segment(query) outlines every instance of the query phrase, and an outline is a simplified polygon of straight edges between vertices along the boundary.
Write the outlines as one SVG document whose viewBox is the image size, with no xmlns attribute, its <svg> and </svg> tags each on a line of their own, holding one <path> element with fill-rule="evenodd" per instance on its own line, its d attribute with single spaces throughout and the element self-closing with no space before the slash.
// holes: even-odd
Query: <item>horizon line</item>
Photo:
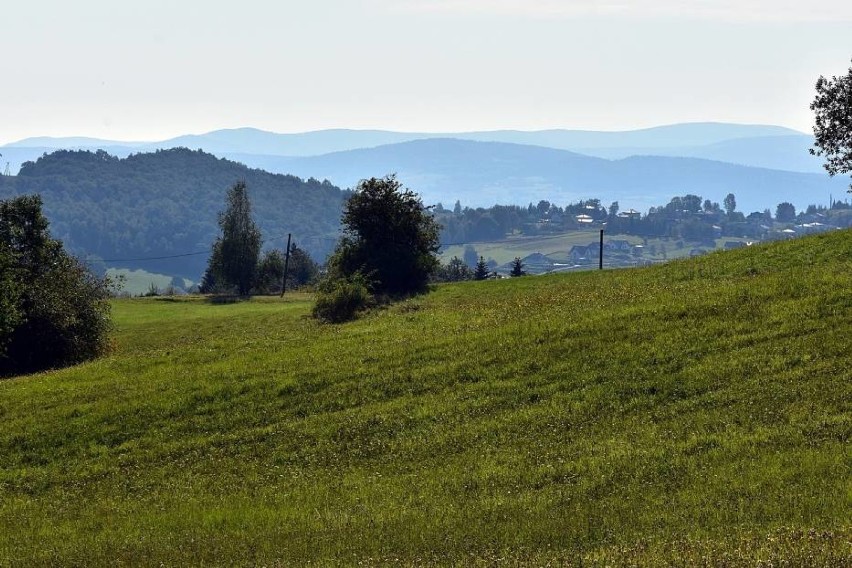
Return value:
<svg viewBox="0 0 852 568">
<path fill-rule="evenodd" d="M 3 143 L 0 148 L 14 147 L 30 140 L 47 140 L 78 139 L 132 146 L 168 142 L 178 138 L 204 136 L 222 132 L 232 132 L 249 130 L 274 135 L 296 136 L 326 132 L 378 132 L 409 135 L 447 135 L 462 134 L 512 132 L 533 134 L 551 132 L 603 133 L 622 134 L 682 126 L 705 125 L 716 125 L 783 128 L 804 136 L 810 134 L 789 126 L 779 124 L 706 120 L 708 121 L 692 121 L 668 123 L 628 129 L 598 129 L 559 127 L 528 129 L 518 128 L 501 128 L 448 131 L 444 130 L 399 130 L 376 127 L 358 128 L 334 127 L 295 131 L 283 131 L 269 130 L 253 126 L 225 127 L 199 132 L 191 132 L 154 140 L 124 140 L 85 135 L 34 135 Z"/>
</svg>

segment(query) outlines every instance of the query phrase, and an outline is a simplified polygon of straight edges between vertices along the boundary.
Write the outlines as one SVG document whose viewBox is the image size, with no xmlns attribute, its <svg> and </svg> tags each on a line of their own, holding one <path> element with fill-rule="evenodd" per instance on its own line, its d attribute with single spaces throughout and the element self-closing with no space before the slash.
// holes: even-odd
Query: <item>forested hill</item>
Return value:
<svg viewBox="0 0 852 568">
<path fill-rule="evenodd" d="M 121 260 L 175 255 L 208 251 L 218 232 L 217 215 L 223 209 L 226 190 L 237 181 L 244 180 L 248 186 L 256 220 L 260 226 L 267 246 L 285 247 L 287 233 L 291 232 L 297 243 L 318 258 L 324 257 L 333 245 L 338 230 L 342 201 L 347 193 L 327 182 L 269 173 L 199 151 L 180 148 L 134 155 L 121 159 L 102 151 L 59 151 L 24 164 L 16 177 L 0 177 L 0 199 L 20 194 L 41 194 L 54 236 L 62 240 L 74 253 L 82 256 L 91 255 L 110 260 L 109 266 L 136 268 L 197 279 L 206 265 L 207 254 L 148 260 Z"/>
</svg>

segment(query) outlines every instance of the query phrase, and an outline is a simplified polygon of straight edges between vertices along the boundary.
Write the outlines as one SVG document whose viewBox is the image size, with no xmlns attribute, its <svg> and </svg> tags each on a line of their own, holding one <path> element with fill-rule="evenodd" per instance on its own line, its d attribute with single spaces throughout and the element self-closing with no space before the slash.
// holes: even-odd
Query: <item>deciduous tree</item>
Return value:
<svg viewBox="0 0 852 568">
<path fill-rule="evenodd" d="M 255 280 L 261 245 L 261 234 L 252 217 L 251 208 L 247 187 L 244 182 L 238 182 L 228 191 L 226 208 L 219 216 L 219 225 L 222 233 L 213 246 L 213 250 L 209 262 L 209 269 L 217 286 L 234 287 L 241 297 L 249 295 Z"/>
<path fill-rule="evenodd" d="M 306 251 L 300 248 L 294 243 L 291 248 L 288 271 L 288 276 L 287 289 L 306 285 L 315 281 L 319 274 L 319 267 Z"/>
<path fill-rule="evenodd" d="M 825 157 L 825 168 L 831 176 L 852 172 L 852 66 L 847 74 L 830 78 L 820 76 L 816 84 L 816 96 L 810 107 L 815 113 L 814 135 L 815 139 L 815 147 L 810 150 L 811 154 Z"/>
<path fill-rule="evenodd" d="M 775 218 L 779 222 L 791 222 L 795 220 L 796 213 L 795 206 L 788 202 L 782 202 L 777 205 Z"/>
<path fill-rule="evenodd" d="M 374 292 L 395 295 L 401 295 L 424 290 L 432 273 L 439 264 L 437 259 L 439 227 L 416 193 L 402 186 L 394 175 L 381 178 L 373 178 L 360 182 L 354 193 L 345 204 L 342 219 L 344 234 L 329 262 L 329 277 L 347 278 L 359 273 L 365 275 L 372 284 Z"/>
<path fill-rule="evenodd" d="M 66 253 L 61 242 L 50 237 L 48 222 L 42 213 L 42 202 L 39 196 L 24 196 L 0 202 L 0 376 L 35 371 L 90 359 L 102 353 L 107 348 L 107 333 L 110 327 L 108 281 L 97 277 L 78 260 Z"/>
<path fill-rule="evenodd" d="M 728 193 L 724 199 L 723 204 L 726 212 L 729 217 L 735 212 L 736 208 L 736 199 L 733 193 Z"/>
</svg>

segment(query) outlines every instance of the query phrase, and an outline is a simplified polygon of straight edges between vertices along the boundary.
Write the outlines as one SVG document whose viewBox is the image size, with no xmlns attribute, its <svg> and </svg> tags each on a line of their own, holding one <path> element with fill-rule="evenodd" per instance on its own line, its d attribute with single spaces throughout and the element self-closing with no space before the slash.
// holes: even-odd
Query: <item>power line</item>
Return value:
<svg viewBox="0 0 852 568">
<path fill-rule="evenodd" d="M 487 245 L 513 243 L 514 244 L 522 244 L 526 241 L 539 241 L 560 239 L 564 239 L 580 231 L 572 231 L 556 235 L 540 236 L 527 235 L 516 238 L 482 241 L 472 240 L 449 243 L 440 243 L 440 248 L 444 248 L 452 246 L 460 246 L 470 244 L 476 244 Z M 190 252 L 169 255 L 132 258 L 121 258 L 99 259 L 100 262 L 140 262 L 156 260 L 163 260 L 195 256 L 203 254 L 209 254 L 210 250 Z M 669 235 L 630 235 L 641 238 L 676 238 Z M 283 239 L 288 236 L 287 233 L 264 240 L 270 242 Z M 302 239 L 307 241 L 319 239 L 332 238 L 332 237 L 309 236 Z M 84 260 L 84 262 L 90 263 L 98 260 Z"/>
<path fill-rule="evenodd" d="M 136 262 L 152 260 L 160 260 L 178 258 L 200 255 L 201 254 L 209 254 L 211 251 L 200 251 L 198 252 L 186 253 L 171 255 L 147 257 L 116 259 L 99 259 L 100 262 Z M 98 259 L 92 260 L 87 259 L 85 262 L 93 262 L 98 260 Z"/>
<path fill-rule="evenodd" d="M 161 260 L 179 258 L 201 255 L 202 254 L 210 254 L 210 250 L 182 253 L 172 255 L 154 256 L 149 257 L 127 258 L 99 259 L 87 259 L 83 261 L 87 263 L 98 262 L 139 262 L 153 260 Z M 283 235 L 267 239 L 267 242 L 283 239 L 286 235 Z"/>
</svg>

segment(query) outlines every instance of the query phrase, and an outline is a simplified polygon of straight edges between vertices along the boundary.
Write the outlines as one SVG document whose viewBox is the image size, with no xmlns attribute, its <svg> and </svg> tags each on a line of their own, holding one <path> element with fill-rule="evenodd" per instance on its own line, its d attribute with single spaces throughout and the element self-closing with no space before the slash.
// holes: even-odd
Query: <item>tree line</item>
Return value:
<svg viewBox="0 0 852 568">
<path fill-rule="evenodd" d="M 577 201 L 561 207 L 546 200 L 526 206 L 498 205 L 488 208 L 464 208 L 458 201 L 452 210 L 444 208 L 440 202 L 433 210 L 436 219 L 442 226 L 440 237 L 442 245 L 500 241 L 511 235 L 539 236 L 581 230 L 606 224 L 609 233 L 651 237 L 663 237 L 699 241 L 721 236 L 761 238 L 774 223 L 791 224 L 812 221 L 816 215 L 828 222 L 843 227 L 852 226 L 851 206 L 845 201 L 834 201 L 830 206 L 812 205 L 799 212 L 790 202 L 781 202 L 772 210 L 755 211 L 747 214 L 737 210 L 736 196 L 730 192 L 725 198 L 722 205 L 693 194 L 673 197 L 667 204 L 649 208 L 647 212 L 623 211 L 617 200 L 605 207 L 598 198 Z"/>
<path fill-rule="evenodd" d="M 199 151 L 180 148 L 132 155 L 122 160 L 102 151 L 58 151 L 23 165 L 18 176 L 0 176 L 0 199 L 33 194 L 41 194 L 45 214 L 51 221 L 51 232 L 71 252 L 84 258 L 97 270 L 107 268 L 99 259 L 117 259 L 107 264 L 111 267 L 136 268 L 198 280 L 207 265 L 205 255 L 134 260 L 205 251 L 216 236 L 222 192 L 241 179 L 251 188 L 256 207 L 256 221 L 268 239 L 292 233 L 303 249 L 317 259 L 324 259 L 332 250 L 338 234 L 340 210 L 349 193 L 326 182 L 264 172 Z"/>
</svg>

